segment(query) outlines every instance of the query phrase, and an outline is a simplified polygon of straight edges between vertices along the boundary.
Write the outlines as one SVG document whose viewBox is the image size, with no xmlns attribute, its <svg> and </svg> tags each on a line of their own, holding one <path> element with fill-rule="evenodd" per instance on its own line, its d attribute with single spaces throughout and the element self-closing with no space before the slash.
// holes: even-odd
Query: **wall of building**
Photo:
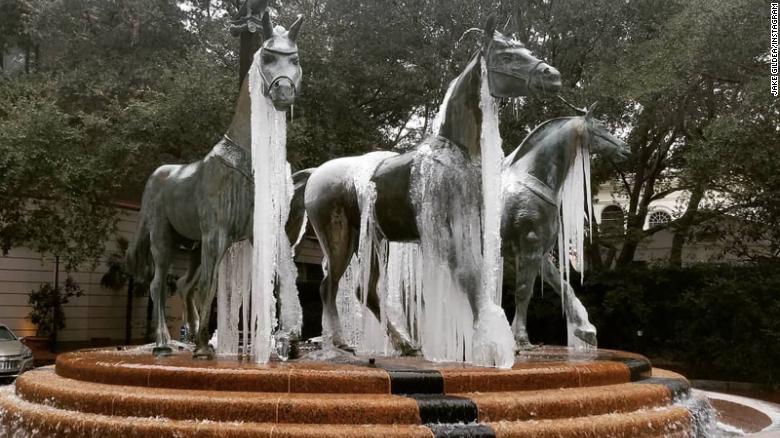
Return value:
<svg viewBox="0 0 780 438">
<path fill-rule="evenodd" d="M 706 241 L 699 240 L 694 242 L 687 242 L 683 247 L 682 259 L 684 264 L 688 264 L 708 262 L 731 262 L 736 261 L 735 257 L 724 254 L 723 243 L 716 240 Z M 635 256 L 635 260 L 649 262 L 668 262 L 671 251 L 673 238 L 672 232 L 664 230 L 652 235 L 640 243 Z M 594 195 L 594 215 L 599 226 L 604 225 L 605 210 L 619 208 L 624 217 L 628 207 L 628 199 L 617 190 L 615 184 L 610 182 L 601 185 Z M 676 191 L 650 203 L 648 214 L 643 228 L 648 230 L 651 226 L 651 218 L 655 212 L 672 220 L 679 218 L 688 202 L 688 193 L 684 191 Z M 723 221 L 730 220 L 724 217 Z"/>
<path fill-rule="evenodd" d="M 107 260 L 109 255 L 118 251 L 116 239 L 106 243 L 106 253 L 94 268 L 86 267 L 69 275 L 84 289 L 84 295 L 73 299 L 64 306 L 66 327 L 59 334 L 59 339 L 64 342 L 87 342 L 94 338 L 110 338 L 117 341 L 124 341 L 127 301 L 127 289 L 116 291 L 104 288 L 100 284 L 101 277 L 107 270 Z M 35 336 L 35 326 L 26 318 L 30 311 L 28 300 L 29 293 L 45 282 L 54 282 L 54 258 L 50 255 L 41 254 L 26 248 L 14 248 L 5 256 L 0 257 L 0 323 L 5 324 L 20 336 Z M 133 298 L 132 306 L 132 338 L 137 339 L 143 338 L 146 322 L 147 296 Z M 124 208 L 118 210 L 118 235 L 130 241 L 134 233 L 137 222 L 137 210 Z M 181 323 L 181 302 L 177 295 L 168 299 L 167 307 L 171 332 L 175 338 Z M 186 269 L 185 259 L 178 258 L 173 271 L 181 275 Z M 68 273 L 61 270 L 59 279 L 63 282 Z"/>
<path fill-rule="evenodd" d="M 127 301 L 127 289 L 116 291 L 102 287 L 99 282 L 108 269 L 107 262 L 109 256 L 119 250 L 116 239 L 107 242 L 105 254 L 95 267 L 87 267 L 69 274 L 84 290 L 84 295 L 73 299 L 65 305 L 66 327 L 59 334 L 59 339 L 64 342 L 89 342 L 93 338 L 109 338 L 117 342 L 124 342 Z M 20 336 L 33 336 L 37 330 L 27 317 L 30 311 L 28 301 L 29 293 L 44 283 L 54 281 L 54 258 L 23 247 L 13 249 L 5 256 L 0 256 L 0 324 L 6 325 Z M 296 261 L 299 265 L 299 284 L 316 289 L 321 278 L 320 264 L 322 257 L 318 242 L 310 233 L 298 244 Z M 142 339 L 145 331 L 148 296 L 133 297 L 132 308 L 132 339 Z M 118 235 L 130 242 L 136 230 L 138 213 L 137 208 L 117 208 L 118 221 Z M 176 340 L 181 325 L 182 307 L 180 297 L 176 295 L 167 300 L 168 325 L 172 336 Z M 180 254 L 174 263 L 173 274 L 183 275 L 187 268 L 187 259 Z M 59 279 L 63 282 L 68 273 L 61 270 Z"/>
</svg>

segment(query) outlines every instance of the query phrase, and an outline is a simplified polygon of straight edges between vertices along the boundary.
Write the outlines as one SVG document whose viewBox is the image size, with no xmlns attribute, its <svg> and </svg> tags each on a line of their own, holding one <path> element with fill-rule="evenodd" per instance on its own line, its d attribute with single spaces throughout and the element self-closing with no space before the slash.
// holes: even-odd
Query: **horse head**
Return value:
<svg viewBox="0 0 780 438">
<path fill-rule="evenodd" d="M 488 20 L 484 30 L 485 37 L 483 42 L 482 53 L 486 60 L 490 92 L 494 97 L 501 98 L 527 96 L 535 94 L 552 95 L 558 92 L 561 87 L 561 76 L 559 71 L 542 60 L 537 58 L 519 41 L 496 30 L 496 21 L 495 16 L 491 16 Z"/>
<path fill-rule="evenodd" d="M 288 31 L 281 27 L 274 28 L 269 14 L 266 10 L 262 19 L 262 26 L 264 42 L 253 62 L 259 70 L 262 77 L 264 94 L 271 99 L 275 108 L 279 111 L 285 111 L 293 105 L 300 91 L 302 78 L 302 70 L 299 62 L 298 49 L 296 40 L 303 21 L 302 15 L 291 25 Z"/>
<path fill-rule="evenodd" d="M 592 115 L 598 103 L 593 103 L 585 112 L 583 116 L 584 121 L 588 134 L 587 138 L 589 149 L 598 154 L 615 162 L 624 162 L 630 155 L 630 151 L 627 144 L 609 131 L 603 121 L 597 119 Z"/>
</svg>

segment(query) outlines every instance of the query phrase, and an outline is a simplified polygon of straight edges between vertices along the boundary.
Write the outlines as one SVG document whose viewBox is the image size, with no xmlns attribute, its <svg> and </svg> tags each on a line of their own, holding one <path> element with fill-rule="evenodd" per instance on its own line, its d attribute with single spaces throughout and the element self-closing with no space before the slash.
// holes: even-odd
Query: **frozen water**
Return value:
<svg viewBox="0 0 780 438">
<path fill-rule="evenodd" d="M 481 144 L 481 166 L 483 206 L 482 212 L 483 238 L 483 258 L 482 262 L 483 282 L 483 288 L 496 304 L 501 305 L 503 262 L 501 254 L 501 215 L 503 207 L 502 188 L 502 164 L 504 157 L 499 129 L 498 110 L 496 101 L 490 94 L 487 80 L 483 80 L 481 86 L 480 106 L 482 111 Z M 484 58 L 481 62 L 482 77 L 486 78 L 488 74 Z"/>
<path fill-rule="evenodd" d="M 279 323 L 277 336 L 285 338 L 299 335 L 302 321 L 302 313 L 295 283 L 297 270 L 294 264 L 292 248 L 285 232 L 285 227 L 289 212 L 290 200 L 294 190 L 290 167 L 286 158 L 286 124 L 285 113 L 276 111 L 270 101 L 263 93 L 264 84 L 259 69 L 259 50 L 249 73 L 249 83 L 251 102 L 252 166 L 255 177 L 253 234 L 254 238 L 252 265 L 251 323 L 253 356 L 256 362 L 267 362 L 273 349 L 277 344 L 274 334 L 276 327 L 274 290 L 278 290 L 280 302 Z"/>
<path fill-rule="evenodd" d="M 351 177 L 355 188 L 361 213 L 360 232 L 357 251 L 339 284 L 337 299 L 337 307 L 345 342 L 356 348 L 359 353 L 369 354 L 373 353 L 386 354 L 392 353 L 392 347 L 387 337 L 386 309 L 381 312 L 382 320 L 378 321 L 367 307 L 367 294 L 371 281 L 372 261 L 376 258 L 376 265 L 380 270 L 374 274 L 383 277 L 387 244 L 378 236 L 373 210 L 376 197 L 375 185 L 370 179 L 381 160 L 397 154 L 390 152 L 373 152 L 361 157 Z M 385 282 L 379 278 L 376 287 L 380 302 L 380 309 L 384 308 L 386 291 Z"/>
<path fill-rule="evenodd" d="M 217 341 L 214 345 L 218 355 L 235 355 L 239 353 L 239 313 L 245 297 L 249 295 L 251 290 L 251 266 L 252 245 L 247 239 L 233 244 L 229 249 L 220 264 L 218 272 L 217 331 Z"/>
<path fill-rule="evenodd" d="M 576 320 L 588 322 L 587 312 L 576 297 L 570 297 L 570 267 L 572 266 L 579 272 L 584 274 L 584 244 L 586 232 L 585 226 L 587 222 L 591 227 L 592 207 L 590 156 L 587 142 L 583 142 L 576 150 L 574 159 L 569 167 L 558 196 L 559 213 L 558 258 L 560 276 L 562 308 L 566 314 L 568 338 L 568 345 L 577 348 L 593 348 L 589 344 L 582 342 L 573 332 L 578 328 Z M 578 312 L 573 315 L 570 311 Z"/>
<path fill-rule="evenodd" d="M 570 277 L 570 266 L 574 266 L 577 271 L 582 273 L 584 269 L 584 255 L 585 223 L 589 224 L 592 216 L 592 199 L 590 183 L 590 155 L 587 143 L 583 143 L 580 147 L 576 148 L 576 155 L 567 173 L 560 191 L 558 203 L 560 207 L 559 254 L 559 267 L 562 281 L 568 282 Z"/>
</svg>

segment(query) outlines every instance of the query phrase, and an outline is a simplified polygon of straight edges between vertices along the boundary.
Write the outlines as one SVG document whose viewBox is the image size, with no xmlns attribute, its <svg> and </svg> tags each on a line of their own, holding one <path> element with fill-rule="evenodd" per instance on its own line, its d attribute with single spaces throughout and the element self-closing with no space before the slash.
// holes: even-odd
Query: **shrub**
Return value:
<svg viewBox="0 0 780 438">
<path fill-rule="evenodd" d="M 48 283 L 42 284 L 40 288 L 31 292 L 28 299 L 29 304 L 32 308 L 28 316 L 32 323 L 36 325 L 37 335 L 44 337 L 52 337 L 60 330 L 65 329 L 65 315 L 63 309 L 63 305 L 68 303 L 71 298 L 83 296 L 83 292 L 79 285 L 69 277 L 65 281 L 64 288 L 59 287 L 55 287 Z"/>
<path fill-rule="evenodd" d="M 780 383 L 780 374 L 775 369 L 780 360 L 780 284 L 780 271 L 774 266 L 747 266 L 697 265 L 684 268 L 649 267 L 638 266 L 615 271 L 587 272 L 583 286 L 573 281 L 579 297 L 588 309 L 591 320 L 598 329 L 600 347 L 627 350 L 680 363 L 693 377 L 771 383 Z M 532 342 L 565 344 L 565 330 L 558 297 L 548 289 L 543 300 L 535 296 L 529 310 L 529 332 Z"/>
</svg>

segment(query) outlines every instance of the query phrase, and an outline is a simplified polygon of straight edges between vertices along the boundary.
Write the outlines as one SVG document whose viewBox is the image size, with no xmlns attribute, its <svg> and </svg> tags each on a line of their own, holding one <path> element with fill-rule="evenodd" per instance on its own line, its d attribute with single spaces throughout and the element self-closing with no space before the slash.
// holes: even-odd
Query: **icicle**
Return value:
<svg viewBox="0 0 780 438">
<path fill-rule="evenodd" d="M 501 255 L 501 215 L 503 206 L 502 189 L 502 164 L 504 157 L 499 129 L 498 108 L 494 98 L 489 94 L 488 80 L 482 80 L 480 107 L 482 111 L 481 142 L 481 159 L 482 193 L 483 198 L 482 209 L 483 261 L 482 265 L 483 281 L 482 287 L 492 298 L 494 303 L 501 305 L 502 293 L 502 287 L 503 259 Z M 483 78 L 487 78 L 487 69 L 484 58 L 481 63 Z"/>
<path fill-rule="evenodd" d="M 503 260 L 501 253 L 501 215 L 503 208 L 501 171 L 504 158 L 499 130 L 498 107 L 489 89 L 486 61 L 481 58 L 481 72 L 480 107 L 482 111 L 481 141 L 482 221 L 482 286 L 483 300 L 476 323 L 474 338 L 474 361 L 481 364 L 509 368 L 514 364 L 515 342 L 507 319 L 501 307 Z"/>
<path fill-rule="evenodd" d="M 376 190 L 371 178 L 376 168 L 382 160 L 398 154 L 391 152 L 373 152 L 360 157 L 360 161 L 351 177 L 358 199 L 361 219 L 357 253 L 353 258 L 346 272 L 340 281 L 337 302 L 338 313 L 342 322 L 341 330 L 345 340 L 361 354 L 392 354 L 392 348 L 386 334 L 387 328 L 384 309 L 382 313 L 382 321 L 378 321 L 367 307 L 367 292 L 370 280 L 372 258 L 378 257 L 380 270 L 377 285 L 377 292 L 380 298 L 380 310 L 384 305 L 384 299 L 386 278 L 382 270 L 385 265 L 386 243 L 380 242 L 376 232 L 376 224 L 373 210 L 376 197 Z M 356 297 L 360 291 L 360 300 Z"/>
<path fill-rule="evenodd" d="M 579 348 L 591 347 L 573 334 L 578 327 L 577 321 L 588 321 L 587 312 L 581 305 L 577 306 L 578 302 L 570 297 L 571 266 L 580 273 L 584 273 L 584 256 L 585 222 L 591 227 L 592 205 L 590 155 L 587 142 L 577 146 L 574 158 L 568 170 L 559 193 L 559 229 L 558 242 L 560 281 L 562 290 L 561 297 L 562 310 L 567 318 L 568 345 Z M 581 120 L 579 117 L 572 120 Z"/>
<path fill-rule="evenodd" d="M 297 273 L 290 244 L 285 232 L 285 227 L 289 212 L 289 203 L 294 189 L 289 165 L 286 160 L 286 126 L 285 113 L 276 111 L 269 99 L 263 95 L 264 84 L 259 70 L 260 60 L 258 51 L 249 73 L 249 83 L 251 102 L 252 162 L 255 181 L 253 235 L 257 242 L 253 245 L 251 323 L 253 327 L 252 340 L 254 360 L 259 363 L 268 362 L 275 341 L 273 332 L 276 327 L 274 290 L 278 287 L 281 304 L 279 327 L 282 338 L 299 334 L 302 318 L 295 283 Z"/>
<path fill-rule="evenodd" d="M 216 351 L 218 355 L 235 355 L 239 353 L 239 313 L 244 297 L 248 297 L 250 292 L 251 272 L 251 246 L 248 240 L 234 243 L 229 249 L 220 264 L 218 272 L 217 337 L 217 346 Z"/>
</svg>

